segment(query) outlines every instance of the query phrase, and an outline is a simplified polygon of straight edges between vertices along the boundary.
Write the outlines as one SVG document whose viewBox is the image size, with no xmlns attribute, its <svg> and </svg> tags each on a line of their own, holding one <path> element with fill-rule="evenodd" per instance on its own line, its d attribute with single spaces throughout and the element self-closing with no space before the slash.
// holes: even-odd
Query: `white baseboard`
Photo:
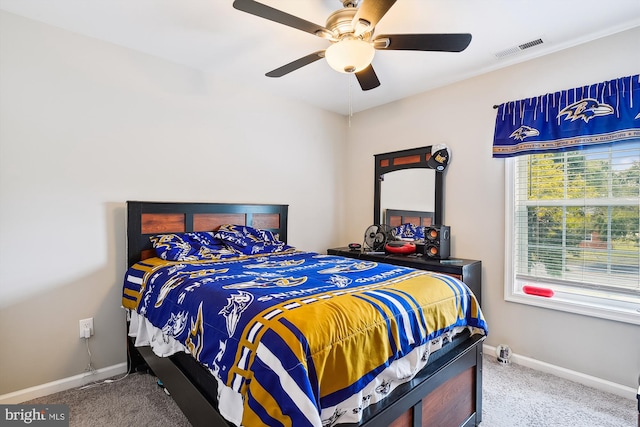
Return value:
<svg viewBox="0 0 640 427">
<path fill-rule="evenodd" d="M 636 401 L 636 389 L 582 373 L 564 368 L 514 353 L 511 358 L 512 363 L 550 374 L 606 392 L 613 394 Z M 488 356 L 495 355 L 495 347 L 484 344 L 483 349 Z"/>
<path fill-rule="evenodd" d="M 0 396 L 0 404 L 16 404 L 37 398 L 74 388 L 79 388 L 97 381 L 102 381 L 108 378 L 123 374 L 127 371 L 127 363 L 122 363 L 108 367 L 98 369 L 92 374 L 85 373 L 21 390 L 5 394 Z"/>
</svg>

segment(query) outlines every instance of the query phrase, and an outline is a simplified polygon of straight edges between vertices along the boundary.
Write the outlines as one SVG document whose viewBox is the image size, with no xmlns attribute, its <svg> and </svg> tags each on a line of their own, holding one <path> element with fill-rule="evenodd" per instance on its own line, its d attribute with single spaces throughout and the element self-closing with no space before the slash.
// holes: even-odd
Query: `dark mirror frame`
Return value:
<svg viewBox="0 0 640 427">
<path fill-rule="evenodd" d="M 387 173 L 399 170 L 415 168 L 420 168 L 431 169 L 435 171 L 435 186 L 434 190 L 435 201 L 434 224 L 443 224 L 443 203 L 444 181 L 444 171 L 437 171 L 427 163 L 431 157 L 432 145 L 423 147 L 373 155 L 375 159 L 374 184 L 374 220 L 373 224 L 381 224 L 381 186 L 382 176 Z"/>
</svg>

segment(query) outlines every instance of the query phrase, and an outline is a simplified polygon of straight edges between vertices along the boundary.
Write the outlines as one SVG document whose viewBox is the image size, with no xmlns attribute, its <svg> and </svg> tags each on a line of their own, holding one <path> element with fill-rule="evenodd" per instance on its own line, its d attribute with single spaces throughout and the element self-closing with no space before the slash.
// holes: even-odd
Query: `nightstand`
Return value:
<svg viewBox="0 0 640 427">
<path fill-rule="evenodd" d="M 402 255 L 396 254 L 372 254 L 364 252 L 360 250 L 351 250 L 347 247 L 327 249 L 328 255 L 334 255 L 357 259 L 381 262 L 389 264 L 446 274 L 457 278 L 463 281 L 471 290 L 475 295 L 478 302 L 482 307 L 481 298 L 481 284 L 482 266 L 481 261 L 477 260 L 454 258 L 442 261 L 428 258 L 421 254 Z"/>
</svg>

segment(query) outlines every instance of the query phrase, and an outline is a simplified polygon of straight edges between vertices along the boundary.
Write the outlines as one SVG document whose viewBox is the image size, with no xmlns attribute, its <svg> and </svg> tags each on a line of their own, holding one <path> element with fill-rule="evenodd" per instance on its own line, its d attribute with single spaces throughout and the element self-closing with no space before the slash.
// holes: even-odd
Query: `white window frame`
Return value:
<svg viewBox="0 0 640 427">
<path fill-rule="evenodd" d="M 526 294 L 520 290 L 521 286 L 517 282 L 514 265 L 516 248 L 515 229 L 515 158 L 505 158 L 505 266 L 504 297 L 506 301 L 524 304 L 605 319 L 640 325 L 640 305 L 635 298 L 612 300 L 568 292 L 556 292 L 552 298 L 548 298 Z"/>
</svg>

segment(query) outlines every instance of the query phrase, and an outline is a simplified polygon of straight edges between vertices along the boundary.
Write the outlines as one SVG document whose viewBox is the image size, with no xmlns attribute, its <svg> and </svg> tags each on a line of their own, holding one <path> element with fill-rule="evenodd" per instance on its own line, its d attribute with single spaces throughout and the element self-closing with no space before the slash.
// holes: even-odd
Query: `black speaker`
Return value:
<svg viewBox="0 0 640 427">
<path fill-rule="evenodd" d="M 448 259 L 450 255 L 450 227 L 442 225 L 432 225 L 424 228 L 425 240 L 424 254 L 427 258 L 436 259 Z"/>
</svg>

